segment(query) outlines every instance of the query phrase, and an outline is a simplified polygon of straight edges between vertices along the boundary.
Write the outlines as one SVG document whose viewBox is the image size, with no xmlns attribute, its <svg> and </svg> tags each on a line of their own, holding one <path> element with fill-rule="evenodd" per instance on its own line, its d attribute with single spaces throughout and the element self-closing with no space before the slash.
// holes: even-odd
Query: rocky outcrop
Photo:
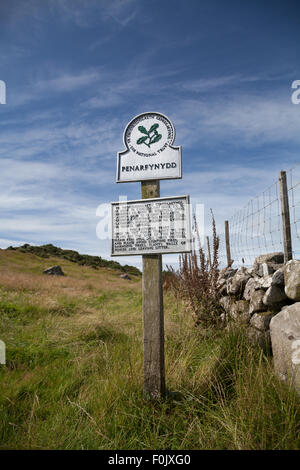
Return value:
<svg viewBox="0 0 300 470">
<path fill-rule="evenodd" d="M 64 276 L 64 272 L 63 272 L 61 267 L 57 265 L 58 266 L 53 266 L 43 271 L 43 274 L 52 275 L 60 276 Z"/>
<path fill-rule="evenodd" d="M 121 273 L 120 278 L 128 280 L 131 280 L 131 278 L 128 274 L 124 273 L 126 274 L 122 274 Z"/>
</svg>

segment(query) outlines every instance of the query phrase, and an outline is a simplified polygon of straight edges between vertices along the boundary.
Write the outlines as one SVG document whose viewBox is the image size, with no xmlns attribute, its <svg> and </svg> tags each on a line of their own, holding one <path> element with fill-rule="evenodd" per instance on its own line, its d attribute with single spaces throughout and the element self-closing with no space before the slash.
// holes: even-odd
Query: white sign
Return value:
<svg viewBox="0 0 300 470">
<path fill-rule="evenodd" d="M 190 252 L 192 247 L 192 242 L 190 222 L 190 213 L 189 196 L 174 196 L 176 197 L 145 199 L 132 201 L 116 202 L 112 202 L 112 233 L 111 256 L 136 255 L 171 253 Z"/>
<path fill-rule="evenodd" d="M 117 175 L 116 179 L 117 183 L 147 180 L 164 179 L 176 179 L 182 177 L 181 166 L 181 147 L 172 146 L 175 139 L 175 130 L 173 125 L 169 119 L 162 114 L 154 112 L 141 114 L 134 118 L 127 126 L 124 133 L 124 143 L 127 149 L 118 153 L 117 171 Z"/>
</svg>

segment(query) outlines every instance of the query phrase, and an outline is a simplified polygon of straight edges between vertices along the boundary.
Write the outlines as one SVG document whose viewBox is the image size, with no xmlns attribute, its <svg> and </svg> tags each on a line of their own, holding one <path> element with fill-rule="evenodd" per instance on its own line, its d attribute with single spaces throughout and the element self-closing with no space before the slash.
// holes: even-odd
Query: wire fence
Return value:
<svg viewBox="0 0 300 470">
<path fill-rule="evenodd" d="M 282 184 L 278 179 L 260 194 L 252 199 L 241 209 L 236 212 L 228 221 L 229 229 L 229 240 L 226 240 L 225 233 L 220 233 L 220 265 L 227 265 L 229 260 L 228 252 L 226 250 L 226 241 L 229 243 L 230 257 L 234 262 L 234 266 L 249 266 L 253 264 L 255 258 L 259 255 L 274 252 L 284 252 L 285 244 L 286 243 L 283 235 L 283 217 L 287 214 L 283 214 L 282 203 Z M 292 248 L 292 257 L 295 259 L 300 259 L 300 165 L 286 171 L 286 185 L 290 224 L 290 232 Z"/>
</svg>

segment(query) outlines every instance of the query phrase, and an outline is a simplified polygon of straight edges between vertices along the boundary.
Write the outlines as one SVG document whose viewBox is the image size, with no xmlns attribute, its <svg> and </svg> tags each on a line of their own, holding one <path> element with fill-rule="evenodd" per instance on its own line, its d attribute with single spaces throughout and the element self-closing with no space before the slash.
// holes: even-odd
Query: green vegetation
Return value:
<svg viewBox="0 0 300 470">
<path fill-rule="evenodd" d="M 73 250 L 67 250 L 60 248 L 56 247 L 52 244 L 48 244 L 40 246 L 34 246 L 27 244 L 25 244 L 19 247 L 8 247 L 7 250 L 16 250 L 22 253 L 31 253 L 43 258 L 56 257 L 65 259 L 78 264 L 82 266 L 89 266 L 95 269 L 106 267 L 119 270 L 125 273 L 136 275 L 141 275 L 139 269 L 133 266 L 126 265 L 122 266 L 118 262 L 114 261 L 109 261 L 102 258 L 98 256 L 86 255 L 82 255 L 77 252 Z"/>
<path fill-rule="evenodd" d="M 249 344 L 243 330 L 234 328 L 228 331 L 212 328 L 196 328 L 192 318 L 187 314 L 183 303 L 170 292 L 165 294 L 166 379 L 169 392 L 165 402 L 151 402 L 144 399 L 142 392 L 142 370 L 143 352 L 141 298 L 141 281 L 138 277 L 131 281 L 120 279 L 116 271 L 105 268 L 96 270 L 64 260 L 65 277 L 50 277 L 38 274 L 36 255 L 22 254 L 26 269 L 23 273 L 18 252 L 0 250 L 0 337 L 7 345 L 7 364 L 0 366 L 0 449 L 299 449 L 299 397 L 274 375 L 271 358 Z"/>
</svg>

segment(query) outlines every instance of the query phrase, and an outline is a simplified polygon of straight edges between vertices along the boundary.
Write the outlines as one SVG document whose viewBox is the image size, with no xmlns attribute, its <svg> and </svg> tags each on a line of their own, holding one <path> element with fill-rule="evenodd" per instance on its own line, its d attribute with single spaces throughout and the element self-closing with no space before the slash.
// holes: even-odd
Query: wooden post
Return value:
<svg viewBox="0 0 300 470">
<path fill-rule="evenodd" d="M 207 247 L 208 257 L 209 265 L 211 269 L 212 262 L 211 264 L 211 256 L 210 249 L 209 238 L 210 237 L 206 236 Z"/>
<path fill-rule="evenodd" d="M 230 247 L 229 229 L 229 223 L 226 219 L 225 224 L 225 239 L 226 247 L 227 261 L 227 265 L 228 267 L 231 266 L 232 262 L 231 258 Z"/>
<path fill-rule="evenodd" d="M 289 208 L 288 193 L 286 175 L 286 171 L 280 171 L 279 174 L 280 196 L 281 203 L 282 225 L 283 231 L 284 253 L 284 261 L 286 262 L 292 259 L 292 245 L 291 232 L 290 219 Z"/>
<path fill-rule="evenodd" d="M 162 399 L 165 395 L 165 377 L 164 354 L 164 324 L 163 301 L 162 278 L 162 254 L 158 255 L 143 255 L 143 279 L 142 284 L 143 306 L 143 324 L 144 346 L 144 394 L 152 399 Z M 141 183 L 142 199 L 160 197 L 160 183 L 158 179 L 153 181 L 145 181 Z"/>
</svg>

